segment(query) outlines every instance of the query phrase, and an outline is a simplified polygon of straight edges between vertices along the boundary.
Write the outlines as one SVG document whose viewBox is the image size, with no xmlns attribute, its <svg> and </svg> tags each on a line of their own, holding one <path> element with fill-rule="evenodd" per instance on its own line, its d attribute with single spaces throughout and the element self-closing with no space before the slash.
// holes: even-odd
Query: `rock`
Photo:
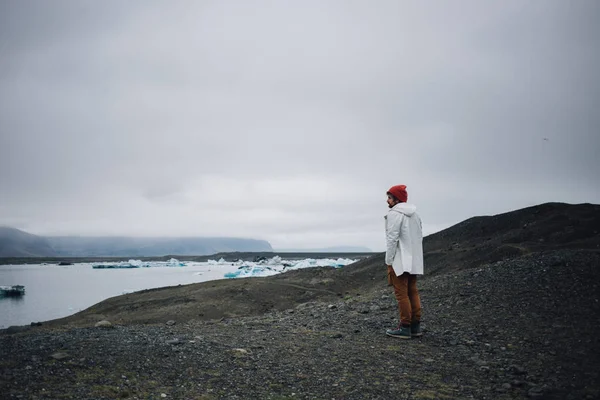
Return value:
<svg viewBox="0 0 600 400">
<path fill-rule="evenodd" d="M 513 386 L 509 383 L 503 383 L 501 387 L 506 390 L 510 390 L 512 387 Z"/>
<path fill-rule="evenodd" d="M 543 395 L 543 388 L 539 386 L 535 386 L 537 387 L 531 387 L 533 388 L 529 389 L 528 394 L 529 397 L 542 397 Z"/>
<path fill-rule="evenodd" d="M 50 357 L 57 360 L 62 360 L 66 359 L 70 357 L 71 356 L 64 352 L 54 352 Z"/>
<path fill-rule="evenodd" d="M 489 372 L 490 371 L 490 367 L 488 366 L 480 366 L 480 370 L 485 372 Z"/>
<path fill-rule="evenodd" d="M 373 305 L 370 307 L 370 311 L 372 312 L 376 312 L 381 310 L 381 307 L 377 305 Z"/>
<path fill-rule="evenodd" d="M 107 320 L 103 320 L 98 322 L 95 324 L 95 327 L 108 328 L 112 327 L 112 323 Z"/>
<path fill-rule="evenodd" d="M 173 339 L 168 341 L 165 343 L 172 345 L 179 345 L 183 343 L 183 342 L 178 339 Z"/>
<path fill-rule="evenodd" d="M 328 304 L 328 309 L 333 310 L 333 309 L 337 309 L 337 306 L 332 304 L 330 304 L 329 306 Z"/>
<path fill-rule="evenodd" d="M 235 348 L 231 350 L 237 355 L 246 355 L 251 354 L 251 351 L 241 348 Z"/>
<path fill-rule="evenodd" d="M 426 358 L 424 361 L 428 363 L 430 363 L 434 362 L 434 360 L 430 358 Z"/>
<path fill-rule="evenodd" d="M 167 327 L 168 326 L 172 326 L 176 324 L 176 322 L 174 320 L 170 320 L 166 322 Z"/>
<path fill-rule="evenodd" d="M 338 332 L 339 333 L 335 333 L 330 336 L 330 338 L 336 339 L 337 338 L 343 338 L 343 334 L 342 334 Z"/>
<path fill-rule="evenodd" d="M 515 375 L 524 375 L 527 373 L 525 369 L 517 365 L 512 365 L 509 367 L 511 372 Z"/>
<path fill-rule="evenodd" d="M 161 393 L 161 398 L 165 398 L 168 396 L 164 393 Z"/>
<path fill-rule="evenodd" d="M 31 322 L 30 326 L 31 325 L 32 326 L 42 326 L 42 322 Z"/>
</svg>

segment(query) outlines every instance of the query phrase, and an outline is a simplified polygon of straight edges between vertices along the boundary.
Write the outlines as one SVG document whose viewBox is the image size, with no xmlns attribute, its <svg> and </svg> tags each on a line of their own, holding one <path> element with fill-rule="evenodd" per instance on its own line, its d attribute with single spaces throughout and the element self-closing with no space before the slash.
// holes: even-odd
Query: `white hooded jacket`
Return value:
<svg viewBox="0 0 600 400">
<path fill-rule="evenodd" d="M 416 275 L 422 275 L 424 271 L 422 240 L 422 225 L 421 220 L 416 211 L 416 206 L 411 204 L 403 203 L 399 203 L 389 210 L 385 218 L 387 248 L 385 259 L 386 265 L 392 265 L 395 273 L 398 276 L 405 272 Z"/>
</svg>

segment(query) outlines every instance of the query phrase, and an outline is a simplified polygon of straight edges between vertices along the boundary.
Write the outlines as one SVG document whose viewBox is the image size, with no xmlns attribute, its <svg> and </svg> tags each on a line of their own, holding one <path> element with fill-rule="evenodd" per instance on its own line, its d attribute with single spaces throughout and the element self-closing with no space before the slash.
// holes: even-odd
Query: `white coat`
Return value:
<svg viewBox="0 0 600 400">
<path fill-rule="evenodd" d="M 399 203 L 390 209 L 385 217 L 386 237 L 387 246 L 385 258 L 385 263 L 392 266 L 396 275 L 399 276 L 405 272 L 416 275 L 423 275 L 424 269 L 422 239 L 422 225 L 421 220 L 416 211 L 416 206 L 411 204 L 403 203 Z"/>
</svg>

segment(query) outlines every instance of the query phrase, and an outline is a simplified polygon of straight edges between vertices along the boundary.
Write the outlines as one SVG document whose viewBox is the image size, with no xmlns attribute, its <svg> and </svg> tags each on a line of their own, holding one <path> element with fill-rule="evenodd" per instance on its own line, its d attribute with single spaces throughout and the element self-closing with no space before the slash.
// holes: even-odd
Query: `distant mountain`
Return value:
<svg viewBox="0 0 600 400">
<path fill-rule="evenodd" d="M 304 249 L 300 248 L 278 249 L 274 250 L 275 252 L 288 253 L 369 253 L 374 251 L 366 247 L 362 246 L 333 246 L 335 247 L 317 248 L 308 248 Z"/>
<path fill-rule="evenodd" d="M 52 247 L 50 243 L 46 238 L 38 236 L 13 228 L 0 226 L 0 257 L 48 257 L 57 256 L 56 252 Z"/>
<path fill-rule="evenodd" d="M 161 237 L 151 238 L 129 237 L 76 237 L 72 236 L 50 237 L 43 237 L 30 234 L 14 228 L 0 227 L 0 257 L 147 257 L 171 255 L 208 255 L 223 252 L 271 252 L 272 248 L 269 242 L 262 240 L 223 237 L 223 238 L 186 237 L 182 238 L 171 238 Z"/>
</svg>

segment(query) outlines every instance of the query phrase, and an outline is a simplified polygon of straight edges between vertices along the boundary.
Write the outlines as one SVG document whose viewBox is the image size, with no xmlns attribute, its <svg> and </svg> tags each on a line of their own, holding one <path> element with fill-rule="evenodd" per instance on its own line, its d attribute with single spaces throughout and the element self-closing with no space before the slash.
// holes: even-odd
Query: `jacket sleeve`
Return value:
<svg viewBox="0 0 600 400">
<path fill-rule="evenodd" d="M 387 245 L 386 250 L 385 261 L 386 265 L 392 265 L 398 246 L 398 242 L 400 235 L 400 229 L 402 222 L 403 214 L 396 212 L 390 212 L 388 215 L 386 229 L 386 239 Z"/>
</svg>

